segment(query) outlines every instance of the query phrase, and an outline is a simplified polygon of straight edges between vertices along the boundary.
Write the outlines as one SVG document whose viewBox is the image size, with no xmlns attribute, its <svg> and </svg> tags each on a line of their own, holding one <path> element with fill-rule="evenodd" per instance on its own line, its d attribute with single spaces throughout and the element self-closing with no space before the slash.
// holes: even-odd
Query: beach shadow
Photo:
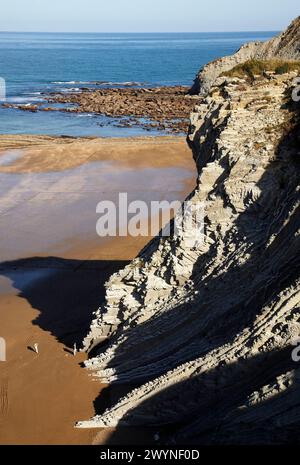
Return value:
<svg viewBox="0 0 300 465">
<path fill-rule="evenodd" d="M 80 348 L 84 336 L 87 334 L 92 316 L 92 312 L 96 310 L 101 304 L 104 296 L 104 284 L 111 275 L 128 264 L 128 261 L 93 260 L 89 261 L 66 259 L 55 257 L 34 257 L 0 263 L 0 274 L 10 279 L 13 285 L 19 292 L 19 297 L 26 299 L 33 309 L 39 310 L 39 314 L 33 323 L 45 331 L 49 332 L 68 347 L 73 348 L 75 342 Z"/>
</svg>

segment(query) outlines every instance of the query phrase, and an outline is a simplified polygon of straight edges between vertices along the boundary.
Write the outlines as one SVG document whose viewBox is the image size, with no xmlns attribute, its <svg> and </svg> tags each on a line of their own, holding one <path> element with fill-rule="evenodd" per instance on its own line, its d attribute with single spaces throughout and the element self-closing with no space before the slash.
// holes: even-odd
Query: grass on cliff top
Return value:
<svg viewBox="0 0 300 465">
<path fill-rule="evenodd" d="M 241 64 L 226 72 L 222 72 L 221 76 L 242 78 L 246 77 L 253 80 L 257 76 L 261 76 L 268 72 L 273 72 L 276 74 L 283 74 L 288 73 L 292 71 L 300 71 L 300 61 L 267 60 L 265 61 L 252 59 Z"/>
</svg>

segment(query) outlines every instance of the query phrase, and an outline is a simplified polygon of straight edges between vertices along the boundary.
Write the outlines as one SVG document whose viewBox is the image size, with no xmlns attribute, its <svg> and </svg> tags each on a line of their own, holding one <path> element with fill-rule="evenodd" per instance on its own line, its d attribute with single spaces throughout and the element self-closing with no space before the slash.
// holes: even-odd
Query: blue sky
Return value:
<svg viewBox="0 0 300 465">
<path fill-rule="evenodd" d="M 294 17 L 300 15 L 299 0 L 152 0 L 7 0 L 2 0 L 0 14 L 0 31 L 17 31 L 110 32 L 186 32 L 280 30 L 284 29 Z"/>
</svg>

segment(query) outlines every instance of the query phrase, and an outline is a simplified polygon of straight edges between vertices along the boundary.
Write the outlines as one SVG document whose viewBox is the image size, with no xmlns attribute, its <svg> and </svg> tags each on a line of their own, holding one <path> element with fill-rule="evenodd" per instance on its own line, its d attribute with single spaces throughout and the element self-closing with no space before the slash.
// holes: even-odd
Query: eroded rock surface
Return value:
<svg viewBox="0 0 300 465">
<path fill-rule="evenodd" d="M 278 36 L 266 42 L 254 42 L 243 45 L 234 55 L 223 57 L 207 64 L 199 73 L 196 78 L 193 86 L 191 90 L 191 94 L 201 94 L 206 95 L 217 78 L 224 72 L 228 71 L 237 65 L 251 59 L 266 60 L 274 58 L 288 60 L 300 60 L 300 16 L 291 23 L 288 29 Z"/>
<path fill-rule="evenodd" d="M 42 101 L 36 104 L 3 103 L 2 107 L 32 112 L 49 111 L 63 112 L 73 114 L 86 113 L 98 115 L 104 115 L 110 118 L 110 122 L 102 123 L 102 125 L 112 124 L 117 127 L 140 127 L 148 131 L 155 130 L 178 134 L 187 133 L 189 121 L 189 115 L 196 101 L 200 101 L 201 97 L 189 95 L 189 87 L 181 86 L 164 86 L 155 88 L 100 88 L 90 89 L 82 88 L 78 91 L 73 93 L 46 94 L 42 96 L 49 105 Z M 58 104 L 62 106 L 54 106 Z"/>
<path fill-rule="evenodd" d="M 254 443 L 291 442 L 297 437 L 300 424 L 299 381 L 299 366 L 292 359 L 293 341 L 300 336 L 300 283 L 299 144 L 299 126 L 297 105 L 292 106 L 290 95 L 295 74 L 260 78 L 251 84 L 239 79 L 228 79 L 214 87 L 204 101 L 193 110 L 188 138 L 199 172 L 197 187 L 189 199 L 197 206 L 205 205 L 205 234 L 202 246 L 189 248 L 183 238 L 156 238 L 141 252 L 140 256 L 122 271 L 112 276 L 107 284 L 106 303 L 95 313 L 89 334 L 84 341 L 86 351 L 94 346 L 95 354 L 86 364 L 102 382 L 135 385 L 133 389 L 103 413 L 88 421 L 80 422 L 78 427 L 111 427 L 123 425 L 156 426 L 162 441 L 206 443 Z"/>
</svg>

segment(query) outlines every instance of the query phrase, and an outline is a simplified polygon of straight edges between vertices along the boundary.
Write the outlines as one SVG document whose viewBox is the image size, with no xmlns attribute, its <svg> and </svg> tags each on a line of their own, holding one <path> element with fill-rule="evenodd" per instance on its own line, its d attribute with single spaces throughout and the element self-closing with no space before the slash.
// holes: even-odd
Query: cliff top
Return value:
<svg viewBox="0 0 300 465">
<path fill-rule="evenodd" d="M 266 42 L 251 42 L 244 45 L 233 55 L 221 58 L 209 63 L 200 70 L 189 93 L 193 94 L 207 94 L 215 81 L 221 74 L 228 71 L 241 64 L 253 59 L 260 60 L 270 60 L 274 59 L 283 60 L 300 60 L 300 16 L 294 20 L 286 30 L 279 35 Z"/>
</svg>

